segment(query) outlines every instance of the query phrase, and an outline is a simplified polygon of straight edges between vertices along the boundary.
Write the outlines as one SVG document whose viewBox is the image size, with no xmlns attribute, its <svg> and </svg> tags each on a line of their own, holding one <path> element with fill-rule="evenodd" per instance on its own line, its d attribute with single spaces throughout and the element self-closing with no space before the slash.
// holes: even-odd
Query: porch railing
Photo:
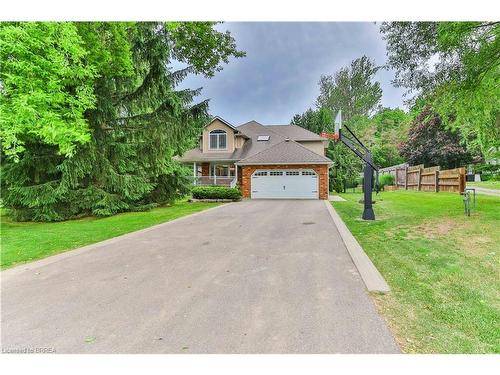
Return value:
<svg viewBox="0 0 500 375">
<path fill-rule="evenodd" d="M 193 181 L 194 185 L 204 186 L 213 185 L 222 186 L 235 187 L 237 182 L 236 177 L 232 176 L 231 177 L 217 176 L 199 176 L 197 177 L 193 177 Z"/>
</svg>

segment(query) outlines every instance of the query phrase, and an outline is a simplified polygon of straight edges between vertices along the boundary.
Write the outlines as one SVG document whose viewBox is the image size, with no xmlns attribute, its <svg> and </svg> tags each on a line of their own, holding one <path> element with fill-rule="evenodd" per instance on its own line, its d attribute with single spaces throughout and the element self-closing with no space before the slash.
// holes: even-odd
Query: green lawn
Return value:
<svg viewBox="0 0 500 375">
<path fill-rule="evenodd" d="M 500 181 L 483 181 L 479 182 L 467 182 L 467 186 L 470 187 L 481 187 L 491 189 L 500 190 Z"/>
<path fill-rule="evenodd" d="M 37 223 L 29 222 L 21 223 L 11 221 L 4 213 L 1 217 L 1 269 L 7 268 L 17 264 L 43 258 L 55 254 L 97 242 L 154 225 L 165 222 L 219 205 L 218 203 L 191 203 L 184 201 L 180 201 L 171 206 L 158 208 L 145 212 L 133 212 L 120 214 L 105 218 L 88 218 L 51 223 Z"/>
<path fill-rule="evenodd" d="M 391 292 L 385 295 L 373 294 L 379 310 L 386 318 L 404 352 L 417 353 L 500 353 L 500 198 L 489 196 L 477 196 L 477 207 L 470 217 L 464 216 L 462 198 L 459 194 L 398 191 L 381 193 L 376 199 L 374 207 L 378 219 L 373 222 L 361 221 L 362 205 L 358 202 L 362 195 L 358 193 L 341 194 L 348 202 L 333 202 L 334 206 L 391 287 Z"/>
</svg>

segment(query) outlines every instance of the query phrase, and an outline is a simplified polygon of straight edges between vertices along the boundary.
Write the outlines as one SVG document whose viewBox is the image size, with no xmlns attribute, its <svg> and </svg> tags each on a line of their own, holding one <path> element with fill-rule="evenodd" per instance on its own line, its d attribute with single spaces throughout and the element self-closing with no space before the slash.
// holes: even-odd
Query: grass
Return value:
<svg viewBox="0 0 500 375">
<path fill-rule="evenodd" d="M 11 221 L 2 210 L 1 221 L 1 268 L 5 269 L 18 264 L 35 260 L 97 242 L 151 226 L 204 210 L 218 205 L 218 203 L 191 203 L 184 201 L 180 201 L 170 206 L 158 208 L 145 212 L 129 212 L 105 218 L 87 218 L 50 223 L 18 222 Z"/>
<path fill-rule="evenodd" d="M 496 181 L 490 180 L 491 181 L 472 182 L 467 182 L 467 186 L 470 187 L 479 187 L 491 189 L 500 190 L 500 181 Z"/>
<path fill-rule="evenodd" d="M 391 293 L 384 295 L 374 294 L 374 298 L 381 313 L 385 316 L 403 351 L 409 353 L 500 353 L 500 197 L 477 195 L 477 206 L 469 218 L 464 216 L 462 198 L 459 194 L 398 191 L 379 193 L 373 206 L 378 220 L 371 222 L 361 221 L 362 205 L 358 202 L 361 197 L 359 193 L 340 194 L 347 202 L 332 202 L 335 208 L 391 287 Z"/>
</svg>

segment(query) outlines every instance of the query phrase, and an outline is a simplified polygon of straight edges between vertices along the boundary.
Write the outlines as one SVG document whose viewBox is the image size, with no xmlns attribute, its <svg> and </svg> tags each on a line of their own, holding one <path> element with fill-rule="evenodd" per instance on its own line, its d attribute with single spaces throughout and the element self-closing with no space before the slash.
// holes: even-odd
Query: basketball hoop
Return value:
<svg viewBox="0 0 500 375">
<path fill-rule="evenodd" d="M 331 133 L 323 132 L 319 135 L 323 138 L 329 139 L 331 140 L 338 141 L 339 139 L 339 134 L 337 133 Z"/>
<path fill-rule="evenodd" d="M 340 109 L 335 119 L 334 126 L 334 132 L 322 132 L 320 135 L 321 137 L 335 141 L 339 141 L 340 139 L 341 130 L 342 126 L 342 114 Z"/>
</svg>

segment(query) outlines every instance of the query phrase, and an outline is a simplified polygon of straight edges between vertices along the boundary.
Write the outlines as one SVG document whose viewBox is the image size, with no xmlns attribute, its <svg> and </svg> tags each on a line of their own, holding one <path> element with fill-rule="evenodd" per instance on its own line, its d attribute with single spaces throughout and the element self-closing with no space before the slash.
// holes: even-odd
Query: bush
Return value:
<svg viewBox="0 0 500 375">
<path fill-rule="evenodd" d="M 343 188 L 342 181 L 336 178 L 334 178 L 330 180 L 330 188 L 332 192 L 334 191 L 340 193 L 344 192 L 343 191 Z"/>
<path fill-rule="evenodd" d="M 481 181 L 486 181 L 491 180 L 496 181 L 500 180 L 500 165 L 490 164 L 476 164 L 478 165 L 474 165 L 473 170 L 474 168 L 474 173 L 480 173 L 481 175 Z"/>
<path fill-rule="evenodd" d="M 344 185 L 346 189 L 354 188 L 357 187 L 358 183 L 357 180 L 349 180 L 345 181 Z"/>
<path fill-rule="evenodd" d="M 351 181 L 346 181 L 344 182 L 338 179 L 331 179 L 330 182 L 330 192 L 335 192 L 333 191 L 340 193 L 346 192 L 346 189 L 356 188 L 358 186 L 358 182 L 357 180 Z"/>
<path fill-rule="evenodd" d="M 233 188 L 222 186 L 197 186 L 192 189 L 193 198 L 198 199 L 228 199 L 237 200 L 241 199 L 241 191 L 237 188 Z"/>
<path fill-rule="evenodd" d="M 381 189 L 388 185 L 394 185 L 394 181 L 395 179 L 393 175 L 391 174 L 382 174 L 384 175 L 379 175 L 379 185 Z"/>
</svg>

